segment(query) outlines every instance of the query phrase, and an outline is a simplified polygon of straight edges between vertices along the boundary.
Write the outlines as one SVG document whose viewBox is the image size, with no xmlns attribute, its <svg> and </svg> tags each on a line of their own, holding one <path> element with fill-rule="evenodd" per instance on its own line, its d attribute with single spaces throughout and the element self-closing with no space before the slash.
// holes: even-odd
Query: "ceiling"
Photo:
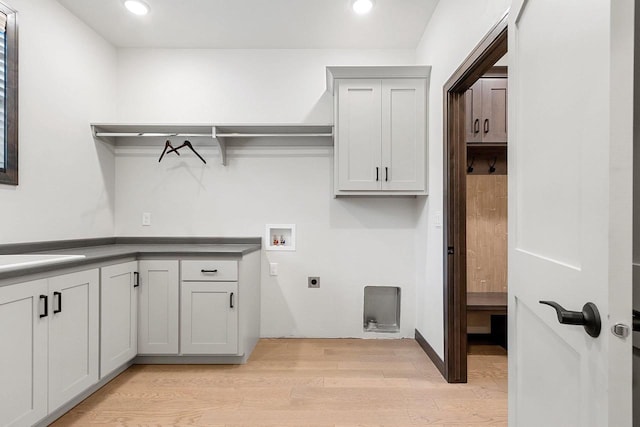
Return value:
<svg viewBox="0 0 640 427">
<path fill-rule="evenodd" d="M 191 48 L 275 49 L 300 48 L 317 49 L 416 48 L 438 0 L 377 0 L 371 14 L 359 17 L 351 9 L 351 0 L 144 0 L 151 6 L 151 13 L 142 17 L 133 15 L 125 9 L 121 0 L 57 0 L 116 47 Z"/>
</svg>

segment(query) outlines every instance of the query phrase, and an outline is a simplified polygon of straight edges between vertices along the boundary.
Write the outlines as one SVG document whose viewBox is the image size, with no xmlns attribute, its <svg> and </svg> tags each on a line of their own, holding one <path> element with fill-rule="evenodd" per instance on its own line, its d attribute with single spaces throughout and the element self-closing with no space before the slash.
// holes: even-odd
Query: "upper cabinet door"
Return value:
<svg viewBox="0 0 640 427">
<path fill-rule="evenodd" d="M 478 80 L 472 87 L 468 89 L 465 95 L 466 99 L 466 127 L 466 143 L 477 143 L 482 142 L 482 100 L 482 80 Z"/>
<path fill-rule="evenodd" d="M 137 316 L 138 308 L 137 289 L 134 276 L 138 263 L 135 261 L 101 268 L 101 358 L 100 377 L 102 378 L 135 357 L 137 353 Z"/>
<path fill-rule="evenodd" d="M 0 363 L 0 426 L 8 426 L 15 427 L 32 425 L 47 415 L 47 328 L 50 311 L 45 305 L 48 298 L 48 285 L 46 280 L 40 280 L 0 288 L 0 343 L 2 343 L 2 363 Z"/>
<path fill-rule="evenodd" d="M 97 382 L 98 376 L 99 294 L 99 275 L 96 269 L 56 277 L 49 279 L 50 300 L 49 307 L 49 413 L 53 411 Z"/>
<path fill-rule="evenodd" d="M 426 81 L 422 79 L 384 79 L 382 83 L 382 153 L 381 174 L 382 190 L 424 191 L 426 184 L 425 175 L 426 153 Z"/>
<path fill-rule="evenodd" d="M 336 104 L 338 121 L 337 140 L 337 190 L 379 190 L 381 186 L 381 93 L 381 81 L 377 79 L 345 79 L 338 82 L 338 99 Z"/>
<path fill-rule="evenodd" d="M 482 84 L 482 88 L 483 120 L 481 124 L 482 142 L 489 143 L 507 143 L 507 78 L 489 78 L 481 80 Z"/>
</svg>

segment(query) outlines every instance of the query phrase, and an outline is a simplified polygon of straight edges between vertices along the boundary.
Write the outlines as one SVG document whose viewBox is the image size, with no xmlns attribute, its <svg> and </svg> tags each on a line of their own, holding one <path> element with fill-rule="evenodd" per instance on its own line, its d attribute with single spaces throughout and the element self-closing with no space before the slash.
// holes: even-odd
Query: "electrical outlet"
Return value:
<svg viewBox="0 0 640 427">
<path fill-rule="evenodd" d="M 144 212 L 142 215 L 142 225 L 145 226 L 150 226 L 151 224 L 151 213 L 147 212 Z"/>
<path fill-rule="evenodd" d="M 273 276 L 277 276 L 278 274 L 278 263 L 270 263 L 270 275 Z"/>
<path fill-rule="evenodd" d="M 320 288 L 320 277 L 308 277 L 308 288 Z"/>
</svg>

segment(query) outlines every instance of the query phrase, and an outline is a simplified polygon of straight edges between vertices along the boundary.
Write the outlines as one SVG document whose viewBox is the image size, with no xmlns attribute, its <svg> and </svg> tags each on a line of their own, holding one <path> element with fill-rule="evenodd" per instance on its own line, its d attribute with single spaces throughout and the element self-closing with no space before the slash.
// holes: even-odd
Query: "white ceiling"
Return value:
<svg viewBox="0 0 640 427">
<path fill-rule="evenodd" d="M 125 9 L 121 0 L 57 0 L 114 45 L 120 47 L 189 48 L 272 48 L 276 49 L 297 48 L 415 48 L 436 5 L 438 0 L 377 0 L 374 8 L 370 14 L 360 17 L 352 11 L 349 0 L 146 0 L 152 11 L 145 17 L 134 16 Z"/>
</svg>

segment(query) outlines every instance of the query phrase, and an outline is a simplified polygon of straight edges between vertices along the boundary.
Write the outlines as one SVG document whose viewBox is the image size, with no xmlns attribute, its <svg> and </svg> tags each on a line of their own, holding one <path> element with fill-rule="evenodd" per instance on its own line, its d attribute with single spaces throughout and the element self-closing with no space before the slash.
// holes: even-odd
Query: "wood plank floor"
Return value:
<svg viewBox="0 0 640 427">
<path fill-rule="evenodd" d="M 53 426 L 152 426 L 275 427 L 287 426 L 322 427 L 507 426 L 507 355 L 469 355 L 469 384 L 447 384 L 414 340 L 296 339 L 263 339 L 259 343 L 247 365 L 141 365 L 133 366 L 57 421 Z"/>
</svg>

